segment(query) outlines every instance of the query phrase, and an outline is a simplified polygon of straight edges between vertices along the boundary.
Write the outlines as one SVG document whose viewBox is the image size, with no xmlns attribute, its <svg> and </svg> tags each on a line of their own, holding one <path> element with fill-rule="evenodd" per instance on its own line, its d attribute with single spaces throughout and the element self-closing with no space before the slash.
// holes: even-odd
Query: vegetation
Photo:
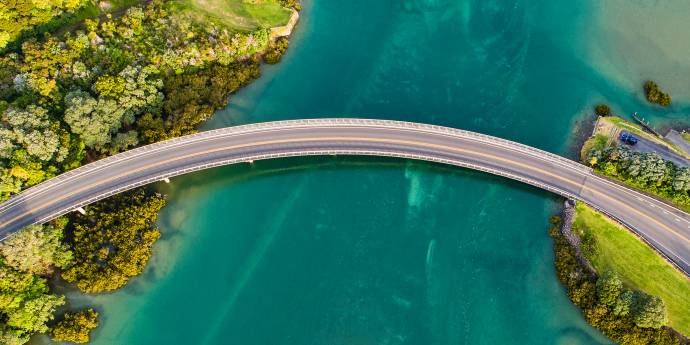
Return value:
<svg viewBox="0 0 690 345">
<path fill-rule="evenodd" d="M 287 50 L 289 43 L 288 37 L 280 37 L 274 41 L 270 44 L 268 49 L 263 57 L 265 62 L 269 64 L 275 64 L 279 62 Z"/>
<path fill-rule="evenodd" d="M 87 309 L 74 313 L 68 312 L 63 315 L 63 319 L 54 326 L 52 330 L 52 340 L 58 342 L 65 341 L 80 344 L 89 342 L 90 338 L 90 332 L 98 326 L 98 313 L 91 309 Z"/>
<path fill-rule="evenodd" d="M 623 182 L 629 185 L 649 193 L 671 201 L 681 208 L 690 211 L 690 170 L 686 167 L 680 167 L 669 161 L 664 160 L 657 153 L 644 153 L 632 151 L 625 147 L 609 147 L 602 149 L 591 148 L 586 161 L 590 163 L 597 172 Z"/>
<path fill-rule="evenodd" d="M 580 157 L 581 161 L 593 165 L 597 163 L 596 161 L 592 162 L 591 159 L 590 154 L 593 150 L 597 151 L 601 151 L 605 149 L 609 146 L 609 142 L 612 145 L 616 145 L 615 141 L 610 139 L 606 135 L 600 134 L 596 134 L 589 138 L 583 145 L 580 153 Z"/>
<path fill-rule="evenodd" d="M 120 194 L 90 206 L 86 215 L 78 215 L 74 217 L 71 242 L 74 250 L 75 264 L 62 272 L 62 277 L 68 282 L 76 283 L 77 287 L 84 292 L 93 293 L 115 290 L 125 285 L 131 277 L 138 275 L 142 272 L 152 253 L 152 246 L 161 235 L 155 224 L 158 212 L 166 204 L 162 196 L 146 193 L 140 189 L 132 192 Z"/>
<path fill-rule="evenodd" d="M 55 17 L 67 11 L 73 11 L 85 4 L 88 0 L 12 0 L 0 3 L 0 49 L 5 47 L 8 43 L 17 38 L 22 31 L 30 29 L 37 25 L 46 23 Z"/>
<path fill-rule="evenodd" d="M 281 4 L 285 7 L 287 8 L 291 8 L 295 10 L 300 11 L 301 9 L 301 5 L 299 1 L 300 0 L 281 0 Z"/>
<path fill-rule="evenodd" d="M 606 104 L 599 104 L 595 106 L 595 113 L 596 115 L 604 117 L 605 116 L 610 116 L 612 113 L 611 108 Z"/>
<path fill-rule="evenodd" d="M 0 6 L 0 64 L 0 202 L 26 188 L 86 163 L 136 146 L 191 133 L 217 109 L 226 105 L 230 94 L 259 76 L 261 54 L 271 47 L 267 60 L 277 60 L 287 47 L 287 38 L 271 44 L 268 26 L 287 23 L 291 12 L 280 4 L 298 7 L 296 1 L 260 0 L 209 1 L 216 7 L 204 12 L 196 10 L 201 0 L 170 2 L 155 0 L 130 8 L 119 17 L 99 16 L 105 10 L 86 0 L 17 0 Z M 31 226 L 0 244 L 0 344 L 25 344 L 32 334 L 47 332 L 56 308 L 64 304 L 64 297 L 52 294 L 46 281 L 57 273 L 84 292 L 93 293 L 117 289 L 142 272 L 152 253 L 152 247 L 161 234 L 155 225 L 156 215 L 165 203 L 162 196 L 140 189 L 88 206 L 86 215 L 75 215 L 44 226 Z M 52 329 L 53 338 L 60 341 L 87 342 L 90 330 L 97 326 L 97 312 L 88 310 L 66 314 Z M 137 0 L 108 1 L 112 9 L 133 5 Z M 74 25 L 84 18 L 93 18 L 80 25 Z"/>
<path fill-rule="evenodd" d="M 650 80 L 645 82 L 644 87 L 645 95 L 648 102 L 658 104 L 665 107 L 670 105 L 671 101 L 671 97 L 666 93 L 663 92 L 655 82 Z"/>
<path fill-rule="evenodd" d="M 680 272 L 673 267 L 652 249 L 628 231 L 599 213 L 582 204 L 578 204 L 576 217 L 573 226 L 574 232 L 582 238 L 590 238 L 594 245 L 583 249 L 584 254 L 598 272 L 616 272 L 627 287 L 645 292 L 659 297 L 665 302 L 668 313 L 669 325 L 684 334 L 690 334 L 690 281 Z"/>
<path fill-rule="evenodd" d="M 622 345 L 672 345 L 687 344 L 684 339 L 671 330 L 664 326 L 665 305 L 661 299 L 626 287 L 616 272 L 606 272 L 598 277 L 593 276 L 577 258 L 574 248 L 558 230 L 560 218 L 554 217 L 554 223 L 549 232 L 554 240 L 555 264 L 558 278 L 566 288 L 570 299 L 581 311 L 587 322 L 599 330 L 608 337 Z"/>
<path fill-rule="evenodd" d="M 52 36 L 41 42 L 33 40 L 24 43 L 18 53 L 0 57 L 0 117 L 0 200 L 6 199 L 12 194 L 79 165 L 86 159 L 93 159 L 118 152 L 137 145 L 191 132 L 217 108 L 225 105 L 228 95 L 259 75 L 258 65 L 253 55 L 269 47 L 268 30 L 262 29 L 249 33 L 235 33 L 214 24 L 201 23 L 183 14 L 169 12 L 166 3 L 154 2 L 145 8 L 133 7 L 121 18 L 103 22 L 87 21 L 86 31 L 66 35 L 62 40 Z M 194 97 L 207 91 L 181 89 L 189 85 L 209 85 L 213 89 L 205 99 L 198 100 Z M 182 94 L 188 94 L 181 100 L 176 98 Z"/>
<path fill-rule="evenodd" d="M 51 294 L 45 277 L 40 276 L 52 271 L 53 267 L 61 267 L 68 264 L 71 260 L 71 254 L 67 248 L 58 241 L 62 236 L 62 227 L 65 221 L 58 221 L 44 227 L 38 226 L 29 228 L 24 231 L 14 235 L 2 244 L 0 262 L 0 344 L 24 344 L 32 334 L 45 332 L 49 329 L 47 323 L 53 319 L 56 308 L 64 304 L 64 297 Z"/>
<path fill-rule="evenodd" d="M 201 17 L 213 20 L 219 24 L 236 30 L 245 31 L 252 31 L 262 28 L 275 27 L 285 25 L 289 20 L 291 13 L 281 1 L 277 0 L 182 0 L 172 4 L 179 10 L 191 17 Z"/>
<path fill-rule="evenodd" d="M 5 259 L 4 264 L 20 271 L 42 276 L 48 276 L 57 268 L 65 268 L 72 264 L 73 258 L 72 252 L 63 241 L 63 234 L 64 220 L 60 220 L 57 228 L 52 225 L 33 225 L 26 228 L 19 232 L 14 234 L 7 239 L 0 243 L 0 253 Z"/>
</svg>

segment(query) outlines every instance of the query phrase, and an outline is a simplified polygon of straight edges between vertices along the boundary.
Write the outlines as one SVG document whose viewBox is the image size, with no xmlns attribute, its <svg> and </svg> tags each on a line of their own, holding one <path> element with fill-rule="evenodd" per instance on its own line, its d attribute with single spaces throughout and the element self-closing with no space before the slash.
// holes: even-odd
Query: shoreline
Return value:
<svg viewBox="0 0 690 345">
<path fill-rule="evenodd" d="M 551 219 L 552 227 L 549 233 L 554 242 L 554 262 L 559 280 L 566 291 L 570 300 L 578 309 L 588 323 L 613 341 L 619 342 L 623 345 L 628 344 L 622 339 L 615 339 L 611 334 L 606 334 L 613 329 L 598 327 L 590 321 L 590 311 L 581 306 L 582 300 L 574 300 L 582 297 L 577 289 L 572 287 L 570 282 L 564 281 L 563 268 L 568 259 L 559 255 L 563 250 L 562 246 L 565 245 L 571 250 L 577 266 L 567 273 L 567 280 L 578 279 L 573 277 L 579 275 L 586 274 L 588 278 L 580 279 L 591 284 L 595 284 L 601 277 L 590 261 L 584 255 L 581 248 L 582 242 L 578 235 L 573 232 L 576 211 L 575 204 L 572 200 L 565 200 L 560 207 L 560 211 Z M 664 325 L 659 329 L 668 333 L 679 341 L 675 344 L 681 344 L 685 345 L 690 344 L 690 338 L 676 330 L 669 325 Z M 622 225 L 613 219 L 603 215 L 607 218 L 622 226 Z M 647 328 L 639 328 L 643 331 L 647 331 L 652 330 Z M 628 230 L 632 234 L 639 239 L 638 235 Z M 648 245 L 645 240 L 645 245 Z"/>
</svg>

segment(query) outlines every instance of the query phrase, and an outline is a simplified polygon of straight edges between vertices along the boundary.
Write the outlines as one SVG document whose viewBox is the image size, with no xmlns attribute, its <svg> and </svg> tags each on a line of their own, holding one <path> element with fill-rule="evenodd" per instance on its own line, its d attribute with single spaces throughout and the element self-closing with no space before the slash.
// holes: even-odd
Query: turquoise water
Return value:
<svg viewBox="0 0 690 345">
<path fill-rule="evenodd" d="M 498 177 L 419 162 L 372 158 L 323 157 L 272 161 L 216 169 L 174 179 L 173 184 L 158 186 L 171 197 L 159 220 L 164 235 L 145 274 L 117 293 L 85 298 L 74 295 L 75 304 L 95 304 L 102 313 L 102 326 L 94 333 L 94 344 L 368 345 L 373 344 L 606 344 L 610 343 L 586 324 L 555 279 L 547 219 L 556 209 L 558 200 L 546 192 Z M 642 111 L 659 124 L 682 117 L 684 95 L 679 93 L 671 115 L 643 103 L 637 86 L 650 68 L 643 53 L 627 55 L 624 47 L 612 44 L 634 34 L 611 31 L 624 8 L 633 18 L 653 9 L 643 3 L 627 5 L 618 0 L 602 5 L 596 1 L 456 0 L 305 1 L 303 17 L 283 63 L 266 67 L 262 78 L 235 96 L 230 105 L 207 124 L 207 128 L 269 120 L 331 116 L 356 116 L 418 121 L 468 129 L 508 138 L 557 153 L 568 154 L 573 130 L 586 127 L 590 106 L 607 98 L 619 112 Z M 673 89 L 676 75 L 665 70 L 656 78 Z M 668 48 L 664 56 L 670 59 L 681 53 Z M 686 3 L 669 1 L 684 10 Z"/>
</svg>

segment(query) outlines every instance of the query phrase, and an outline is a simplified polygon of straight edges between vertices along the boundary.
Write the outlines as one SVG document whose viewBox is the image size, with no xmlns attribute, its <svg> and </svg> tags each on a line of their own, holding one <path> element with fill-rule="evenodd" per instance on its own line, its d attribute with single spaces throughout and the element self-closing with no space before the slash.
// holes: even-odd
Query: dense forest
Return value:
<svg viewBox="0 0 690 345">
<path fill-rule="evenodd" d="M 16 0 L 0 4 L 0 202 L 26 188 L 86 163 L 138 146 L 194 132 L 197 126 L 226 104 L 229 95 L 259 76 L 261 58 L 270 63 L 278 62 L 288 45 L 287 38 L 271 39 L 268 27 L 250 32 L 239 32 L 212 21 L 205 21 L 177 10 L 167 2 L 158 0 L 131 7 L 116 18 L 110 14 L 85 20 L 72 28 L 52 33 L 37 30 L 86 5 L 85 0 Z M 86 293 L 109 291 L 122 287 L 132 277 L 141 273 L 150 257 L 152 246 L 161 235 L 155 224 L 158 211 L 165 205 L 164 197 L 145 189 L 140 189 L 88 206 L 86 215 L 74 215 L 22 230 L 0 244 L 0 344 L 25 344 L 34 333 L 50 333 L 56 341 L 88 342 L 90 332 L 98 323 L 98 313 L 90 309 L 69 312 L 55 318 L 55 310 L 66 303 L 64 298 L 53 293 L 48 283 L 56 274 Z M 298 2 L 285 0 L 282 4 L 299 9 Z"/>
</svg>

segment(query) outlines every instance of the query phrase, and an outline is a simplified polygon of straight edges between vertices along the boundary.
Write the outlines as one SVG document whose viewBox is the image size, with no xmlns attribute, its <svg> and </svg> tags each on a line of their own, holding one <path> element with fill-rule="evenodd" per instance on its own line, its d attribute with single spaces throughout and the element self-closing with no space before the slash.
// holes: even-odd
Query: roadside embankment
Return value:
<svg viewBox="0 0 690 345">
<path fill-rule="evenodd" d="M 683 309 L 687 310 L 687 298 L 682 294 L 690 292 L 690 281 L 628 232 L 612 223 L 603 228 L 600 222 L 612 222 L 584 205 L 567 202 L 561 216 L 552 217 L 552 227 L 549 232 L 554 240 L 555 265 L 558 278 L 567 290 L 569 298 L 581 310 L 586 321 L 607 336 L 620 344 L 688 344 L 689 340 L 677 331 L 687 332 L 688 325 Z M 607 236 L 610 229 L 616 229 L 615 236 Z M 667 292 L 680 294 L 677 299 Z M 668 285 L 673 281 L 681 285 Z M 631 271 L 635 266 L 640 268 Z M 592 223 L 593 219 L 600 223 Z"/>
</svg>

